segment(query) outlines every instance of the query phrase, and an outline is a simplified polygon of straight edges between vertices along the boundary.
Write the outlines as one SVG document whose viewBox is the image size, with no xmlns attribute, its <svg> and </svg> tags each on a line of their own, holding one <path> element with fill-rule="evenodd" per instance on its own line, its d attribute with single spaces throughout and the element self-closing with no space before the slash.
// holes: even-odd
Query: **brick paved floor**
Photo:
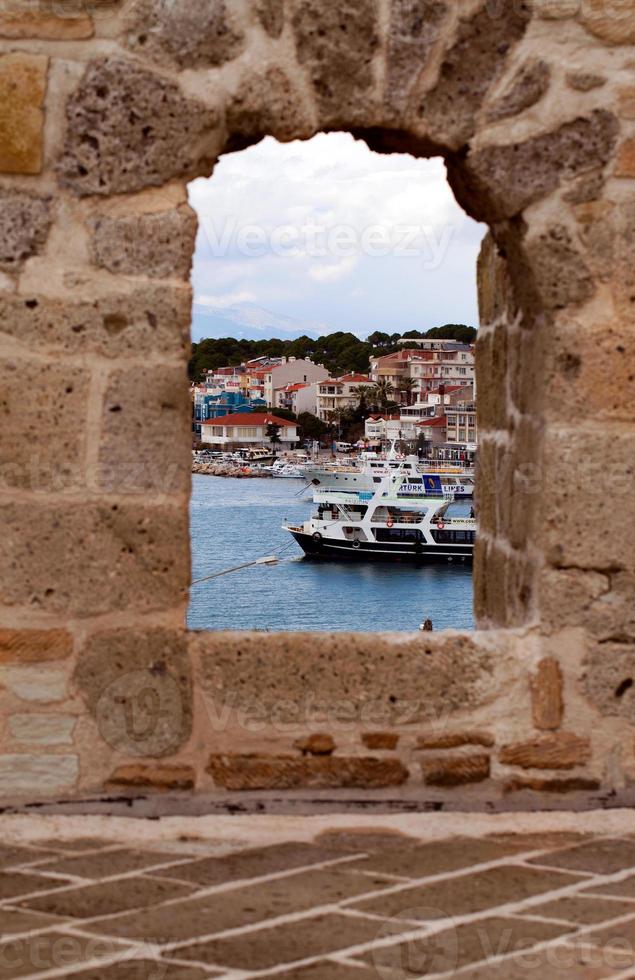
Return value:
<svg viewBox="0 0 635 980">
<path fill-rule="evenodd" d="M 241 843 L 238 835 L 242 818 L 236 818 L 236 839 L 177 835 L 169 840 L 147 827 L 141 842 L 81 836 L 44 839 L 40 836 L 0 844 L 0 978 L 73 977 L 84 980 L 194 980 L 205 977 L 277 977 L 283 980 L 378 980 L 441 976 L 511 980 L 515 978 L 635 978 L 635 835 L 561 832 L 494 833 L 433 839 L 393 831 L 377 818 L 376 826 L 355 830 L 333 827 L 307 839 Z"/>
</svg>

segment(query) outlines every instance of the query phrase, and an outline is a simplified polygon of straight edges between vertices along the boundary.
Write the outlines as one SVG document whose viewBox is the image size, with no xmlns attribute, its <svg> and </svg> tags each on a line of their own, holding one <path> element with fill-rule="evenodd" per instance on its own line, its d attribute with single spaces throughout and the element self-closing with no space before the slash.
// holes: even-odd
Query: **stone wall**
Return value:
<svg viewBox="0 0 635 980">
<path fill-rule="evenodd" d="M 0 479 L 0 672 L 2 797 L 8 803 L 156 792 L 369 791 L 396 798 L 525 801 L 534 806 L 567 805 L 576 793 L 619 799 L 635 777 L 635 523 L 634 466 L 635 181 L 635 12 L 621 0 L 181 0 L 3 0 L 0 4 Z M 189 410 L 185 387 L 191 295 L 188 280 L 197 222 L 187 204 L 186 181 L 211 172 L 219 153 L 248 146 L 268 134 L 287 141 L 331 129 L 347 129 L 377 150 L 444 156 L 453 190 L 467 212 L 490 227 L 479 264 L 480 527 L 475 575 L 479 633 L 410 637 L 188 635 L 184 628 L 188 584 Z"/>
</svg>

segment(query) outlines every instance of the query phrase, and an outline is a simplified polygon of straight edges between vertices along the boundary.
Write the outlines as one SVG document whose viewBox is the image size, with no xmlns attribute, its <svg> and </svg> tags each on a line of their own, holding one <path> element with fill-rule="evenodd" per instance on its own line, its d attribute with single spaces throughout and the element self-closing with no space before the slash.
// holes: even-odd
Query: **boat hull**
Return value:
<svg viewBox="0 0 635 980">
<path fill-rule="evenodd" d="M 353 541 L 322 538 L 317 539 L 311 534 L 293 529 L 289 530 L 308 558 L 318 560 L 359 561 L 372 561 L 425 564 L 434 562 L 464 564 L 472 564 L 473 547 L 469 545 L 430 545 L 423 542 L 419 543 L 409 542 L 398 546 L 393 543 L 375 542 L 359 542 L 358 548 Z"/>
</svg>

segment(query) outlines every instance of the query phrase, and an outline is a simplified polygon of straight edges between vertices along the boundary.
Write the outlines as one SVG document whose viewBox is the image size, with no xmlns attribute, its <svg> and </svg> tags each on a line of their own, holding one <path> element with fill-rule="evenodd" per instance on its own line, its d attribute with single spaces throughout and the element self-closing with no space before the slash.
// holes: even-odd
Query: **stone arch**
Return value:
<svg viewBox="0 0 635 980">
<path fill-rule="evenodd" d="M 348 130 L 377 151 L 444 156 L 453 192 L 467 213 L 491 227 L 479 261 L 481 320 L 478 372 L 481 443 L 481 527 L 476 572 L 478 617 L 483 627 L 531 627 L 531 643 L 519 653 L 513 633 L 479 634 L 448 653 L 446 638 L 430 645 L 450 674 L 462 657 L 480 663 L 462 696 L 476 711 L 492 703 L 490 644 L 501 643 L 501 684 L 512 660 L 525 681 L 539 642 L 548 653 L 562 631 L 582 629 L 587 649 L 610 640 L 627 659 L 634 633 L 628 617 L 635 571 L 622 546 L 631 543 L 629 459 L 633 439 L 628 356 L 621 337 L 632 325 L 633 210 L 627 199 L 633 171 L 632 95 L 618 86 L 627 55 L 619 42 L 634 26 L 618 2 L 446 0 L 244 0 L 166 3 L 162 0 L 87 1 L 78 15 L 0 19 L 2 42 L 0 77 L 23 79 L 30 95 L 6 111 L 1 186 L 9 235 L 1 300 L 6 341 L 22 362 L 30 351 L 50 382 L 50 419 L 38 429 L 39 487 L 25 477 L 24 429 L 17 422 L 9 445 L 16 470 L 6 470 L 9 576 L 5 591 L 7 628 L 20 634 L 26 608 L 36 609 L 41 631 L 71 629 L 75 684 L 92 715 L 131 650 L 136 669 L 170 673 L 168 703 L 191 702 L 192 672 L 215 691 L 214 672 L 197 637 L 190 656 L 182 629 L 187 587 L 188 407 L 181 391 L 191 302 L 187 282 L 195 231 L 184 182 L 211 171 L 220 153 L 246 147 L 268 134 L 285 141 L 331 130 Z M 560 685 L 563 672 L 596 710 L 631 720 L 627 695 L 614 708 L 607 683 L 586 680 L 576 653 L 566 665 L 538 675 L 546 688 Z M 587 514 L 601 499 L 596 481 L 608 470 L 618 493 L 621 516 L 607 514 L 604 527 L 589 529 Z M 365 658 L 386 656 L 384 641 L 352 640 L 348 649 L 363 678 Z M 192 711 L 179 708 L 178 734 L 159 755 L 184 752 L 191 739 Z M 536 728 L 556 731 L 563 720 L 556 704 L 548 723 L 533 704 Z M 597 382 L 605 368 L 621 381 L 608 400 Z M 35 560 L 28 541 L 39 532 L 51 562 Z M 585 767 L 589 751 L 578 746 L 575 765 Z M 153 643 L 135 639 L 142 629 L 152 630 Z M 45 89 L 48 126 L 41 128 Z M 84 411 L 85 427 L 72 423 Z"/>
</svg>

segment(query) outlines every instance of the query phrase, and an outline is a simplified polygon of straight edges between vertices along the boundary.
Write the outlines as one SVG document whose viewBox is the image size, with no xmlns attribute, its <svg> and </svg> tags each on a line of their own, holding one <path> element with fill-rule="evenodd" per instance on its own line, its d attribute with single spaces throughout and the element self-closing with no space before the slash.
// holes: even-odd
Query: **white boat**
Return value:
<svg viewBox="0 0 635 980">
<path fill-rule="evenodd" d="M 404 458 L 390 456 L 386 459 L 367 458 L 358 465 L 325 464 L 321 466 L 309 465 L 304 474 L 310 483 L 321 490 L 373 490 L 388 473 L 402 472 L 416 481 L 425 476 L 439 477 L 443 494 L 457 498 L 470 498 L 474 496 L 475 482 L 473 474 L 459 468 L 444 467 L 419 461 L 417 457 L 411 456 Z"/>
<path fill-rule="evenodd" d="M 403 561 L 422 563 L 435 561 L 470 563 L 472 559 L 477 521 L 472 517 L 454 517 L 447 513 L 454 501 L 441 495 L 426 495 L 423 486 L 412 484 L 410 476 L 395 473 L 384 478 L 374 491 L 316 491 L 313 499 L 318 508 L 310 519 L 299 525 L 288 524 L 283 526 L 295 539 L 307 555 L 315 559 Z"/>
<path fill-rule="evenodd" d="M 306 473 L 303 463 L 297 463 L 284 459 L 279 459 L 268 469 L 272 476 L 278 478 L 301 479 L 306 479 Z"/>
</svg>

